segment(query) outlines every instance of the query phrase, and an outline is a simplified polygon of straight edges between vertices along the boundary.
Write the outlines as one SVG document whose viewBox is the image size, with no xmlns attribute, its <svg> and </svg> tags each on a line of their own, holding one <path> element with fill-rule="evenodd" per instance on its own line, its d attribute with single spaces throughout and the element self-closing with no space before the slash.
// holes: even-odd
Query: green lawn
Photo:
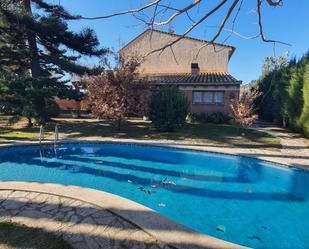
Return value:
<svg viewBox="0 0 309 249">
<path fill-rule="evenodd" d="M 123 122 L 120 133 L 115 128 L 112 121 L 100 121 L 93 119 L 56 119 L 46 126 L 46 136 L 51 135 L 56 123 L 59 125 L 59 132 L 67 138 L 91 137 L 95 136 L 99 137 L 126 138 L 138 139 L 155 140 L 164 139 L 188 142 L 196 144 L 216 144 L 252 148 L 263 148 L 272 150 L 281 148 L 279 139 L 270 135 L 255 130 L 243 128 L 237 126 L 227 125 L 205 124 L 187 124 L 181 129 L 174 132 L 159 132 L 152 127 L 150 122 L 146 122 L 139 119 L 135 119 Z M 17 128 L 4 126 L 0 127 L 0 139 L 5 140 L 15 139 L 20 140 L 33 139 L 38 139 L 39 127 L 31 127 L 33 128 L 21 127 Z"/>
<path fill-rule="evenodd" d="M 0 249 L 60 249 L 72 249 L 72 247 L 65 241 L 61 238 L 45 232 L 40 229 L 31 228 L 21 225 L 13 223 L 4 222 L 0 222 Z"/>
</svg>

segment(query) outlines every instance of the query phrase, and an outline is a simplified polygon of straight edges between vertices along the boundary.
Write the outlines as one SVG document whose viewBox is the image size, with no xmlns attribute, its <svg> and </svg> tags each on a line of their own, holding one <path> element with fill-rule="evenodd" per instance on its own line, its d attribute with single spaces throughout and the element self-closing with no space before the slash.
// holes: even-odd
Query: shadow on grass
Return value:
<svg viewBox="0 0 309 249">
<path fill-rule="evenodd" d="M 129 139 L 160 140 L 164 139 L 165 140 L 186 141 L 201 144 L 207 144 L 214 143 L 247 148 L 261 148 L 275 150 L 281 149 L 281 145 L 279 139 L 265 133 L 250 129 L 229 125 L 203 124 L 187 124 L 181 129 L 174 132 L 159 132 L 153 128 L 150 122 L 140 121 L 124 121 L 120 133 L 115 128 L 112 122 L 107 121 L 85 122 L 78 122 L 76 125 L 69 122 L 62 121 L 60 124 L 60 131 L 66 133 L 67 138 L 98 137 L 105 137 Z"/>
<path fill-rule="evenodd" d="M 150 122 L 136 119 L 122 122 L 122 127 L 120 132 L 116 129 L 113 122 L 108 120 L 68 119 L 54 119 L 45 126 L 46 137 L 51 136 L 57 123 L 59 127 L 59 132 L 64 134 L 68 138 L 99 137 L 106 137 L 128 139 L 159 140 L 166 140 L 185 141 L 190 143 L 205 144 L 226 144 L 230 146 L 249 148 L 261 148 L 273 150 L 278 150 L 282 148 L 278 139 L 265 133 L 250 129 L 229 125 L 203 124 L 187 124 L 181 129 L 174 132 L 160 132 L 154 129 Z M 0 140 L 8 141 L 13 140 L 19 140 L 23 141 L 30 140 L 37 140 L 39 135 L 39 126 L 30 127 L 12 128 L 14 127 L 0 125 Z"/>
<path fill-rule="evenodd" d="M 46 232 L 41 229 L 37 228 L 30 228 L 20 224 L 5 222 L 0 222 L 0 248 L 11 249 L 9 248 L 28 249 L 28 248 L 35 249 L 72 249 L 74 248 L 61 238 Z"/>
</svg>

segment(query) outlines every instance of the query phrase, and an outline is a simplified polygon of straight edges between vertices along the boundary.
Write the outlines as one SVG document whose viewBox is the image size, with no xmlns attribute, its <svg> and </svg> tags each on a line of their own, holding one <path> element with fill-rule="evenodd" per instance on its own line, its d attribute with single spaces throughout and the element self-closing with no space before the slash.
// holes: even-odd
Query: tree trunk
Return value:
<svg viewBox="0 0 309 249">
<path fill-rule="evenodd" d="M 42 73 L 41 70 L 39 59 L 39 55 L 37 42 L 35 33 L 31 32 L 30 30 L 26 29 L 27 38 L 27 42 L 29 46 L 31 63 L 30 68 L 32 78 L 36 78 L 40 77 Z M 48 119 L 46 112 L 46 107 L 45 98 L 43 97 L 37 97 L 36 102 L 36 111 L 38 116 L 38 120 L 40 124 L 45 124 Z M 23 0 L 23 4 L 25 11 L 27 11 L 29 16 L 32 16 L 31 1 L 32 0 Z"/>
<path fill-rule="evenodd" d="M 117 131 L 120 131 L 121 129 L 121 119 L 118 119 L 117 122 Z"/>
<path fill-rule="evenodd" d="M 27 126 L 30 127 L 32 127 L 33 126 L 32 119 L 31 117 L 27 117 L 28 122 Z"/>
<path fill-rule="evenodd" d="M 35 34 L 28 30 L 27 31 L 27 40 L 29 47 L 31 59 L 31 74 L 33 78 L 39 77 L 41 75 L 41 71 L 39 61 L 38 49 L 37 44 L 36 38 Z M 23 0 L 23 6 L 30 16 L 32 16 L 31 4 L 31 0 Z"/>
<path fill-rule="evenodd" d="M 46 106 L 45 99 L 42 97 L 37 97 L 35 101 L 35 108 L 38 116 L 38 120 L 39 124 L 43 124 L 42 125 L 46 124 L 47 121 L 49 121 L 49 118 L 46 112 Z"/>
</svg>

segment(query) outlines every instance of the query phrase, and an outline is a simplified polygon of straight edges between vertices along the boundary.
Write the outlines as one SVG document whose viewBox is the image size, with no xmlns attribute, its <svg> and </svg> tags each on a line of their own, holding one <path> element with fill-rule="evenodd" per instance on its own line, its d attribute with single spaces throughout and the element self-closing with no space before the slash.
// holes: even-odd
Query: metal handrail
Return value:
<svg viewBox="0 0 309 249">
<path fill-rule="evenodd" d="M 57 143 L 59 139 L 59 131 L 57 123 L 55 126 L 54 139 L 54 145 L 56 146 Z"/>
<path fill-rule="evenodd" d="M 39 139 L 40 145 L 41 143 L 44 139 L 44 127 L 42 124 L 40 127 Z"/>
</svg>

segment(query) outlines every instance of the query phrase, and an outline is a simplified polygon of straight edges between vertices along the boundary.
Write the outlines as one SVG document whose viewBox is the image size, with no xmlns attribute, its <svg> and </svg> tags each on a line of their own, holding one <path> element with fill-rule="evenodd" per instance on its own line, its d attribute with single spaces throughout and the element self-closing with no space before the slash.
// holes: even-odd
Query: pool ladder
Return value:
<svg viewBox="0 0 309 249">
<path fill-rule="evenodd" d="M 42 125 L 40 127 L 39 140 L 40 146 L 41 144 L 44 139 L 44 126 Z"/>
<path fill-rule="evenodd" d="M 56 148 L 56 145 L 59 139 L 59 133 L 58 126 L 56 123 L 55 127 L 54 136 L 54 145 Z"/>
<path fill-rule="evenodd" d="M 57 123 L 55 126 L 54 137 L 54 145 L 56 146 L 57 143 L 59 139 L 59 131 Z M 44 141 L 45 138 L 44 137 L 45 129 L 44 131 L 44 127 L 42 124 L 40 127 L 39 140 L 40 146 L 43 140 Z"/>
</svg>

